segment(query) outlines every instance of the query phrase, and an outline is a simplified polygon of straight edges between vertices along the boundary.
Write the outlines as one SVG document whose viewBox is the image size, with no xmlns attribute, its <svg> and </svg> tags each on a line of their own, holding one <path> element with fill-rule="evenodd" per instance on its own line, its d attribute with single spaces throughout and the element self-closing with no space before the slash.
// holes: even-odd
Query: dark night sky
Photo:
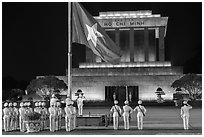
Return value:
<svg viewBox="0 0 204 137">
<path fill-rule="evenodd" d="M 25 80 L 29 81 L 39 75 L 65 75 L 65 71 L 67 66 L 67 3 L 19 3 L 6 3 L 4 2 L 2 6 L 2 73 L 3 77 L 11 76 L 18 80 Z M 192 3 L 147 3 L 137 3 L 139 2 L 131 3 L 118 3 L 114 2 L 108 3 L 88 3 L 81 3 L 87 10 L 90 13 L 94 16 L 98 16 L 99 12 L 110 11 L 125 11 L 148 10 L 152 10 L 153 14 L 161 14 L 161 16 L 169 16 L 166 39 L 165 40 L 165 46 L 166 60 L 171 61 L 174 66 L 184 66 L 184 73 L 202 73 L 202 2 Z M 78 62 L 83 62 L 84 61 L 85 52 L 84 51 L 85 47 L 80 45 L 73 45 L 73 66 L 77 67 Z"/>
</svg>

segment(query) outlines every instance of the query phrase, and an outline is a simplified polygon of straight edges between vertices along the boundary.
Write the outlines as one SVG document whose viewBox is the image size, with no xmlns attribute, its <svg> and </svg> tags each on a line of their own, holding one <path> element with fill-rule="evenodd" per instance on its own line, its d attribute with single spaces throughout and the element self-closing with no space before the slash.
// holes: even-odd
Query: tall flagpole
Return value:
<svg viewBox="0 0 204 137">
<path fill-rule="evenodd" d="M 128 97 L 128 86 L 126 86 L 126 100 L 128 101 L 129 100 Z"/>
<path fill-rule="evenodd" d="M 71 92 L 72 86 L 72 77 L 71 73 L 72 65 L 72 51 L 71 47 L 72 43 L 72 35 L 71 37 L 72 33 L 72 19 L 71 21 L 72 15 L 71 17 L 72 13 L 71 14 L 72 10 L 72 5 L 71 7 L 72 3 L 70 2 L 68 2 L 68 67 L 67 65 L 68 69 L 68 75 L 67 73 L 68 79 L 68 91 L 67 96 L 70 96 L 70 99 L 72 99 L 72 90 Z"/>
</svg>

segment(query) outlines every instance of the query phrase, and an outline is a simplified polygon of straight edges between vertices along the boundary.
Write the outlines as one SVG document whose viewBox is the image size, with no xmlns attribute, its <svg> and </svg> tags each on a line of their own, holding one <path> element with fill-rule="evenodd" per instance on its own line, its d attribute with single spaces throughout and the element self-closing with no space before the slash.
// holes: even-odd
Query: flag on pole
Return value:
<svg viewBox="0 0 204 137">
<path fill-rule="evenodd" d="M 86 45 L 87 47 L 91 49 L 94 53 L 95 54 L 100 57 L 105 61 L 110 63 L 115 64 L 119 63 L 121 55 L 121 52 L 119 46 L 116 45 L 108 35 L 105 31 L 100 25 L 93 17 L 93 16 L 88 13 L 79 3 L 75 2 L 73 2 L 72 13 L 72 42 L 74 42 Z"/>
</svg>

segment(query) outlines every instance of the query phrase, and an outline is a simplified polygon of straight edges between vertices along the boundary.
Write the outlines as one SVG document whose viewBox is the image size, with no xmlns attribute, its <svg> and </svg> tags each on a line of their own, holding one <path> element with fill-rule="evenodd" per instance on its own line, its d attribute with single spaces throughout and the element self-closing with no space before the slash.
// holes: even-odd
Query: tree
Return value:
<svg viewBox="0 0 204 137">
<path fill-rule="evenodd" d="M 189 94 L 189 98 L 192 100 L 197 100 L 195 99 L 201 98 L 202 92 L 202 77 L 201 75 L 193 74 L 187 74 L 185 75 L 179 79 L 173 82 L 171 86 L 172 87 L 176 89 L 177 88 L 183 89 L 182 90 L 183 95 L 184 94 Z M 177 92 L 181 92 L 182 91 L 175 91 Z"/>
<path fill-rule="evenodd" d="M 63 80 L 59 80 L 57 77 L 51 76 L 44 76 L 46 77 L 42 77 L 35 79 L 33 79 L 27 87 L 26 90 L 27 90 L 27 94 L 30 94 L 35 93 L 42 97 L 43 98 L 45 98 L 51 95 L 56 93 L 57 92 L 58 92 L 63 89 L 63 90 L 67 89 L 67 85 L 65 84 Z"/>
<path fill-rule="evenodd" d="M 22 95 L 26 95 L 25 94 L 24 90 L 18 89 L 9 89 L 7 90 L 1 90 L 3 91 L 2 94 L 2 100 L 5 100 L 3 101 L 7 100 L 18 101 L 22 99 Z"/>
</svg>

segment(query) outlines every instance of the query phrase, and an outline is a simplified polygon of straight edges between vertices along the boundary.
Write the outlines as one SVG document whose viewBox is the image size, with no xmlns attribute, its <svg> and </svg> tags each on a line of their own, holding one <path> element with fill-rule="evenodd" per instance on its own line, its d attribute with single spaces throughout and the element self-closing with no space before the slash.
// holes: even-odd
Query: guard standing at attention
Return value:
<svg viewBox="0 0 204 137">
<path fill-rule="evenodd" d="M 55 132 L 56 128 L 56 124 L 57 114 L 56 106 L 56 102 L 52 102 L 50 107 L 49 110 L 50 117 L 49 115 L 50 125 L 50 130 L 51 132 Z"/>
<path fill-rule="evenodd" d="M 46 105 L 45 102 L 42 102 L 42 118 L 43 126 L 42 127 L 44 131 L 47 127 L 47 123 L 46 121 L 47 119 L 48 111 L 46 107 L 44 106 Z"/>
<path fill-rule="evenodd" d="M 116 105 L 118 104 L 118 102 L 116 99 L 114 102 L 115 105 L 113 106 L 112 107 L 110 111 L 113 113 L 113 126 L 114 130 L 117 130 L 119 127 L 119 117 L 121 117 L 121 110 L 120 106 Z"/>
<path fill-rule="evenodd" d="M 42 109 L 42 102 L 40 102 L 38 103 L 39 107 L 39 112 L 37 113 L 41 114 L 40 120 L 41 118 L 41 123 L 40 130 L 43 130 L 43 122 Z"/>
<path fill-rule="evenodd" d="M 33 109 L 31 107 L 31 103 L 29 102 L 27 102 L 27 107 L 28 113 L 32 113 L 33 111 Z"/>
<path fill-rule="evenodd" d="M 9 131 L 12 131 L 14 128 L 14 120 L 13 109 L 12 105 L 13 105 L 10 101 L 9 106 L 9 111 L 10 115 L 9 113 L 10 117 L 10 121 L 8 122 L 10 122 L 9 127 Z"/>
<path fill-rule="evenodd" d="M 124 123 L 124 129 L 127 130 L 129 129 L 129 124 L 130 116 L 133 111 L 133 110 L 128 104 L 130 103 L 126 100 L 124 103 L 125 105 L 123 107 L 123 111 L 124 111 L 123 115 Z"/>
<path fill-rule="evenodd" d="M 39 103 L 37 102 L 35 102 L 35 106 L 34 111 L 35 112 L 39 113 Z"/>
<path fill-rule="evenodd" d="M 81 94 L 79 94 L 79 96 L 77 100 L 78 111 L 78 115 L 81 116 L 83 115 L 83 102 L 85 97 Z"/>
<path fill-rule="evenodd" d="M 73 126 L 72 124 L 72 129 L 73 131 L 76 127 L 76 116 L 77 112 L 76 111 L 76 107 L 74 107 L 74 101 L 71 102 L 72 110 L 72 122 Z"/>
<path fill-rule="evenodd" d="M 146 111 L 145 107 L 141 105 L 142 103 L 142 102 L 140 99 L 138 102 L 138 106 L 134 107 L 136 108 L 133 110 L 138 112 L 137 115 L 137 121 L 138 129 L 141 130 L 143 129 L 143 117 L 145 116 L 146 112 Z"/>
<path fill-rule="evenodd" d="M 19 122 L 20 132 L 25 132 L 25 123 L 24 125 L 25 117 L 25 112 L 24 103 L 22 102 L 20 103 L 19 114 Z"/>
<path fill-rule="evenodd" d="M 65 125 L 66 131 L 70 132 L 72 127 L 71 126 L 72 110 L 70 104 L 71 106 L 71 102 L 68 102 L 66 105 L 65 110 L 64 108 L 65 114 Z"/>
<path fill-rule="evenodd" d="M 57 126 L 58 127 L 57 130 L 61 130 L 61 124 L 62 120 L 61 122 L 63 111 L 62 113 L 61 103 L 59 102 L 57 102 L 57 110 L 58 114 L 57 112 L 58 116 L 58 120 L 56 121 L 58 121 Z"/>
<path fill-rule="evenodd" d="M 182 107 L 181 108 L 181 117 L 183 120 L 183 122 L 184 130 L 188 130 L 189 128 L 189 116 L 190 118 L 189 110 L 192 109 L 192 106 L 187 103 L 187 101 L 185 101 L 183 102 L 184 106 Z"/>
<path fill-rule="evenodd" d="M 4 127 L 4 131 L 7 132 L 9 131 L 10 123 L 10 114 L 8 106 L 8 103 L 6 103 L 8 102 L 4 103 L 3 115 Z"/>
<path fill-rule="evenodd" d="M 18 126 L 18 125 L 19 111 L 17 107 L 17 103 L 15 101 L 13 104 L 13 113 L 14 121 L 13 130 L 17 130 Z"/>
</svg>

